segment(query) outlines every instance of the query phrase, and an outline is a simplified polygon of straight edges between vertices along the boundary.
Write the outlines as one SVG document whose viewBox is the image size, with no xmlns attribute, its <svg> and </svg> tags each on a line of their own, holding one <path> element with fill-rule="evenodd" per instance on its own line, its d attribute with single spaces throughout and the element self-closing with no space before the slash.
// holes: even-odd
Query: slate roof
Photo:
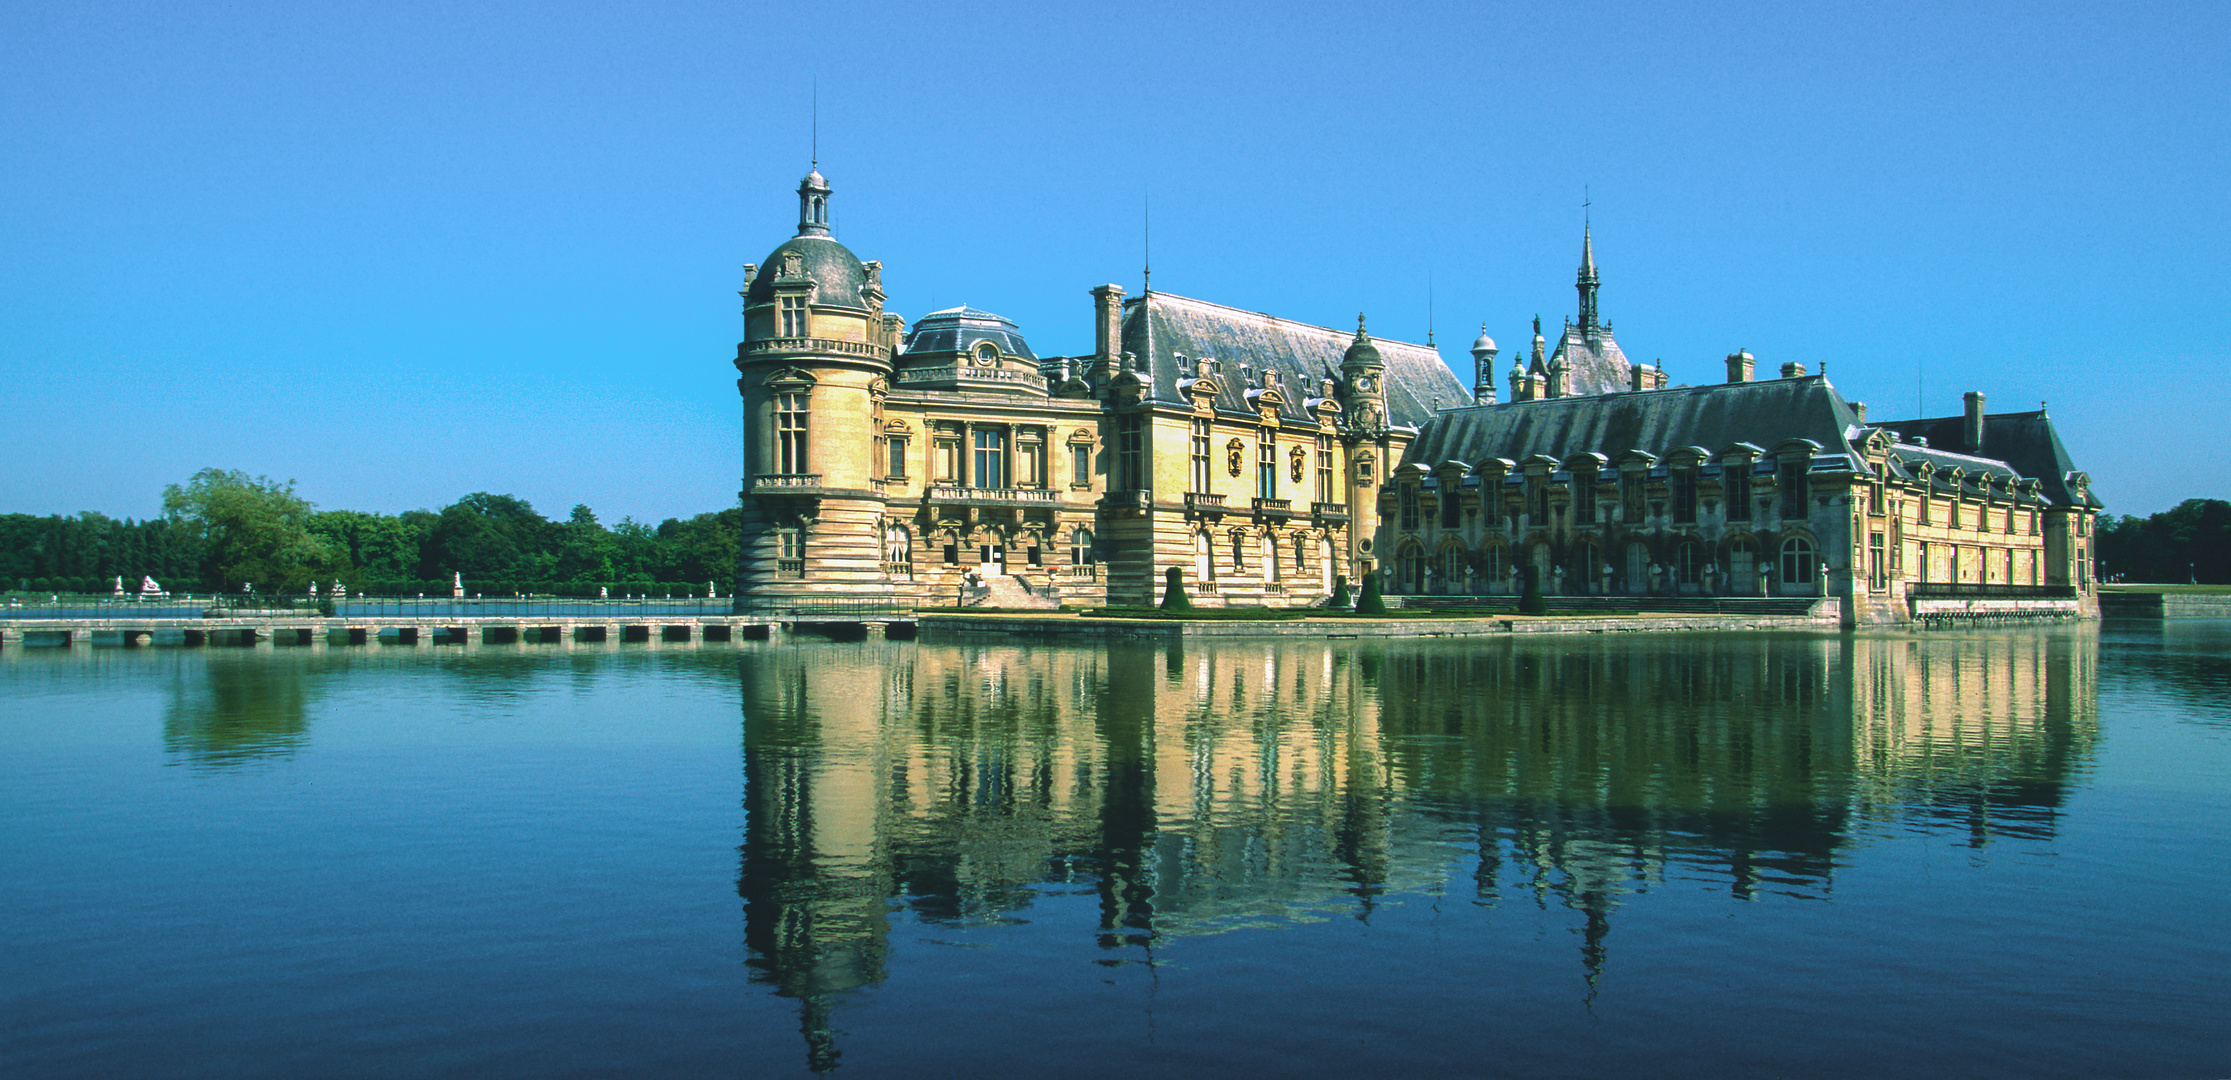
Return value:
<svg viewBox="0 0 2231 1080">
<path fill-rule="evenodd" d="M 1572 395 L 1593 395 L 1627 391 L 1631 386 L 1631 365 L 1608 326 L 1601 329 L 1596 343 L 1592 347 L 1581 326 L 1568 324 L 1551 358 L 1551 363 L 1561 356 L 1568 370 L 1568 393 Z"/>
<path fill-rule="evenodd" d="M 815 283 L 814 304 L 868 310 L 862 293 L 867 283 L 866 269 L 858 258 L 845 246 L 828 237 L 801 235 L 787 240 L 772 251 L 758 269 L 748 289 L 747 304 L 754 305 L 772 302 L 777 279 L 782 270 L 785 251 L 800 252 L 802 274 Z"/>
<path fill-rule="evenodd" d="M 1402 462 L 1432 469 L 1451 459 L 1473 464 L 1496 457 L 1519 461 L 1538 454 L 1561 460 L 1587 452 L 1613 457 L 1628 450 L 1641 450 L 1659 457 L 1693 445 L 1715 454 L 1740 442 L 1770 451 L 1786 439 L 1808 439 L 1821 445 L 1820 455 L 1857 455 L 1847 437 L 1858 430 L 1852 410 L 1823 376 L 1472 406 L 1443 412 L 1409 447 Z"/>
<path fill-rule="evenodd" d="M 1215 404 L 1220 411 L 1255 412 L 1245 392 L 1259 386 L 1263 369 L 1277 370 L 1281 384 L 1282 418 L 1308 422 L 1305 399 L 1321 397 L 1323 379 L 1340 380 L 1343 355 L 1354 339 L 1354 331 L 1313 325 L 1160 292 L 1152 292 L 1126 303 L 1120 349 L 1150 361 L 1153 401 L 1184 403 L 1178 383 L 1196 376 L 1195 362 L 1204 355 L 1219 362 L 1214 371 L 1221 390 Z M 1373 337 L 1373 342 L 1385 363 L 1384 381 L 1390 424 L 1421 428 L 1439 408 L 1468 404 L 1472 395 L 1434 348 Z"/>
<path fill-rule="evenodd" d="M 1972 474 L 1977 468 L 1971 463 L 1976 457 L 2005 463 L 2015 474 L 2040 480 L 2040 493 L 2055 505 L 2075 505 L 2076 497 L 2068 478 L 2077 470 L 2045 411 L 1985 415 L 1983 446 L 1972 455 L 1963 455 L 1964 415 L 1877 423 L 1878 427 L 1896 432 L 1903 443 L 1917 437 L 1928 440 L 1928 450 L 1902 445 L 1897 448 L 1898 455 L 1943 454 L 1959 460 L 1939 463 L 1939 469 L 1960 463 Z M 2091 510 L 2104 508 L 2096 494 L 2089 494 L 2086 504 Z"/>
<path fill-rule="evenodd" d="M 927 313 L 910 328 L 901 354 L 955 352 L 970 350 L 978 341 L 991 340 L 1006 354 L 1025 359 L 1037 360 L 1014 323 L 1006 317 L 965 306 Z"/>
</svg>

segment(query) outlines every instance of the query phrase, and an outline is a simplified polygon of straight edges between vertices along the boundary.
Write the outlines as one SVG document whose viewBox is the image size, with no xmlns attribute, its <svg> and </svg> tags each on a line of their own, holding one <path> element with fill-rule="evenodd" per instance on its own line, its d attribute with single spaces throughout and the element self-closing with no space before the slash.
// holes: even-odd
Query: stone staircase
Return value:
<svg viewBox="0 0 2231 1080">
<path fill-rule="evenodd" d="M 1036 594 L 1022 581 L 1011 575 L 996 575 L 986 574 L 981 588 L 969 589 L 960 606 L 1005 609 L 1055 609 L 1061 605 L 1057 596 Z"/>
</svg>

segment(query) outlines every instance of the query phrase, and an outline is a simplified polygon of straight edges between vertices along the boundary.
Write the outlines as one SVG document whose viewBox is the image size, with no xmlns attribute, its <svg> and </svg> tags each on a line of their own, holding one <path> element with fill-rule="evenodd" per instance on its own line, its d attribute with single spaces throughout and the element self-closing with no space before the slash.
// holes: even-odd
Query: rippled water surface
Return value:
<svg viewBox="0 0 2231 1080">
<path fill-rule="evenodd" d="M 2231 625 L 2174 624 L 1907 636 L 1622 636 L 1494 642 L 1047 646 L 1016 642 L 243 649 L 0 650 L 0 1076 L 169 1076 L 1002 1075 L 1026 1070 L 1088 1075 L 2231 1076 Z"/>
</svg>

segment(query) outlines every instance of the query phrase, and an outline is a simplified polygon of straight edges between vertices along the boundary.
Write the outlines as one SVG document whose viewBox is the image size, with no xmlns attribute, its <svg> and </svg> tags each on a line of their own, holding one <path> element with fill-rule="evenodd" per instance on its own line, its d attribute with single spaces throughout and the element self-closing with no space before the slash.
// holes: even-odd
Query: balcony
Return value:
<svg viewBox="0 0 2231 1080">
<path fill-rule="evenodd" d="M 1057 492 L 1051 489 L 980 488 L 948 485 L 932 485 L 925 492 L 925 501 L 940 504 L 998 508 L 1003 507 L 1042 508 L 1054 506 L 1058 503 Z"/>
<path fill-rule="evenodd" d="M 753 478 L 749 493 L 755 497 L 793 495 L 819 495 L 822 491 L 822 474 L 763 474 Z"/>
<path fill-rule="evenodd" d="M 1220 494 L 1190 492 L 1185 495 L 1185 508 L 1188 516 L 1215 519 L 1221 517 L 1225 509 L 1225 496 Z"/>
<path fill-rule="evenodd" d="M 883 346 L 843 340 L 807 337 L 767 339 L 746 343 L 741 352 L 746 359 L 765 354 L 817 353 L 880 359 L 888 357 L 888 350 Z"/>
<path fill-rule="evenodd" d="M 1351 519 L 1346 503 L 1311 502 L 1311 517 L 1321 523 L 1336 522 L 1345 523 Z"/>
<path fill-rule="evenodd" d="M 2076 597 L 2076 588 L 2071 585 L 2039 585 L 1932 582 L 1919 582 L 1908 585 L 1907 594 L 1912 599 L 2067 599 Z"/>
<path fill-rule="evenodd" d="M 1291 501 L 1286 499 L 1256 498 L 1252 500 L 1252 515 L 1258 520 L 1287 520 L 1293 516 Z"/>
<path fill-rule="evenodd" d="M 1145 510 L 1151 501 L 1151 493 L 1144 490 L 1130 489 L 1128 490 L 1112 490 L 1105 493 L 1102 503 L 1103 507 L 1110 510 Z"/>
</svg>

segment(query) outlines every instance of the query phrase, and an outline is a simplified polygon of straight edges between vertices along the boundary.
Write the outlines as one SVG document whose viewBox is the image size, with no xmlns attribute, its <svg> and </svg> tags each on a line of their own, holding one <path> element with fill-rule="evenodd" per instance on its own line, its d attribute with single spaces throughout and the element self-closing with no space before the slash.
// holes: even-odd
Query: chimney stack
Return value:
<svg viewBox="0 0 2231 1080">
<path fill-rule="evenodd" d="M 1964 394 L 1963 445 L 1966 452 L 1978 453 L 1982 450 L 1984 437 L 1984 412 L 1985 394 L 1977 391 L 1970 391 Z"/>
<path fill-rule="evenodd" d="M 1807 374 L 1807 370 L 1804 364 L 1797 362 L 1789 362 L 1781 365 L 1780 369 L 1781 377 L 1786 379 L 1804 378 Z"/>
<path fill-rule="evenodd" d="M 1094 359 L 1094 368 L 1102 385 L 1119 371 L 1120 325 L 1124 290 L 1115 284 L 1105 284 L 1090 290 L 1095 302 L 1095 323 L 1096 333 Z"/>
<path fill-rule="evenodd" d="M 1854 414 L 1856 424 L 1861 427 L 1867 426 L 1867 408 L 1866 403 L 1859 401 L 1853 401 L 1848 403 Z"/>
<path fill-rule="evenodd" d="M 1755 369 L 1755 358 L 1746 350 L 1739 350 L 1728 355 L 1726 359 L 1728 376 L 1727 381 L 1731 383 L 1738 383 L 1752 381 Z"/>
</svg>

